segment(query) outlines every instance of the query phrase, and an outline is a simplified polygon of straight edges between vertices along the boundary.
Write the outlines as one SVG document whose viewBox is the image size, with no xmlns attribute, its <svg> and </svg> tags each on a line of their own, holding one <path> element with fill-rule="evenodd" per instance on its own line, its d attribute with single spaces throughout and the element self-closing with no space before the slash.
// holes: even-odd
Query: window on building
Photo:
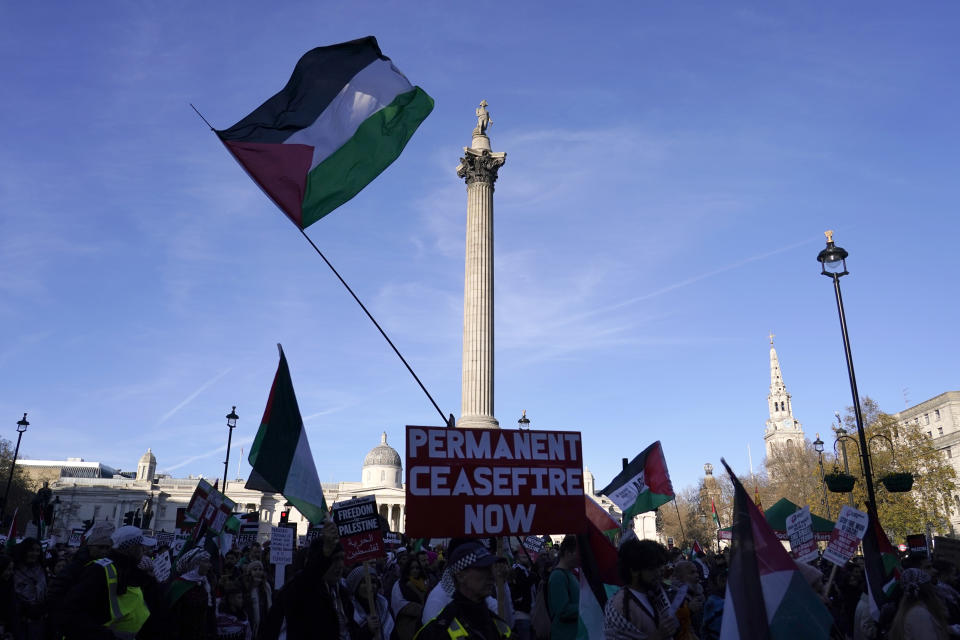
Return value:
<svg viewBox="0 0 960 640">
<path fill-rule="evenodd" d="M 930 423 L 929 414 L 924 414 L 924 423 L 925 425 L 929 425 Z"/>
<path fill-rule="evenodd" d="M 914 420 L 914 424 L 919 425 L 919 417 L 915 417 Z"/>
<path fill-rule="evenodd" d="M 954 500 L 959 510 L 960 508 L 960 496 L 954 495 Z"/>
<path fill-rule="evenodd" d="M 938 435 L 942 436 L 943 434 L 943 427 L 938 427 Z"/>
<path fill-rule="evenodd" d="M 927 432 L 928 437 L 929 437 L 933 438 L 931 430 Z"/>
<path fill-rule="evenodd" d="M 385 479 L 385 471 L 381 471 L 381 477 L 380 479 L 382 483 Z"/>
<path fill-rule="evenodd" d="M 947 458 L 949 459 L 952 458 L 952 448 L 947 446 L 944 450 Z"/>
<path fill-rule="evenodd" d="M 936 408 L 935 413 L 935 420 L 939 421 L 941 418 L 940 410 Z"/>
</svg>

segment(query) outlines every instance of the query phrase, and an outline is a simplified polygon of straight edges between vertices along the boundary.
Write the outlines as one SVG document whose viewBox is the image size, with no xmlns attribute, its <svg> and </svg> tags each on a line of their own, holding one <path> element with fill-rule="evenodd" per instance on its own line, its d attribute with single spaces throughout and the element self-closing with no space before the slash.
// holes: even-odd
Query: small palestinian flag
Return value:
<svg viewBox="0 0 960 640">
<path fill-rule="evenodd" d="M 712 518 L 718 528 L 721 526 L 717 509 L 713 498 L 711 498 Z"/>
<path fill-rule="evenodd" d="M 420 124 L 433 109 L 433 99 L 405 77 L 381 51 L 375 38 L 370 37 L 311 50 L 300 59 L 285 87 L 232 127 L 215 132 L 229 151 L 266 194 L 300 229 L 304 229 L 352 198 L 396 159 Z"/>
<path fill-rule="evenodd" d="M 320 524 L 328 510 L 295 395 L 289 370 L 282 348 L 278 344 L 280 359 L 261 424 L 252 446 L 248 459 L 252 469 L 245 488 L 270 493 L 280 493 L 313 524 Z"/>
<path fill-rule="evenodd" d="M 658 441 L 648 447 L 631 461 L 600 493 L 610 498 L 622 510 L 624 522 L 641 513 L 653 510 L 675 497 L 660 442 Z"/>
</svg>

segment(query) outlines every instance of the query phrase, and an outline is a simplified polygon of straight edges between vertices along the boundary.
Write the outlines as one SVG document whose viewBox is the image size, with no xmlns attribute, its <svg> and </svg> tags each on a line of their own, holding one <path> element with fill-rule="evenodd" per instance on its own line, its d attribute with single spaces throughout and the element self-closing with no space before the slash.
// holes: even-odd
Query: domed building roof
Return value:
<svg viewBox="0 0 960 640">
<path fill-rule="evenodd" d="M 149 463 L 156 464 L 156 458 L 149 447 L 148 450 L 141 458 L 139 462 L 140 464 Z"/>
<path fill-rule="evenodd" d="M 401 459 L 399 453 L 393 448 L 387 444 L 387 434 L 383 432 L 381 438 L 381 444 L 373 448 L 366 456 L 364 460 L 363 466 L 391 466 L 401 468 Z"/>
</svg>

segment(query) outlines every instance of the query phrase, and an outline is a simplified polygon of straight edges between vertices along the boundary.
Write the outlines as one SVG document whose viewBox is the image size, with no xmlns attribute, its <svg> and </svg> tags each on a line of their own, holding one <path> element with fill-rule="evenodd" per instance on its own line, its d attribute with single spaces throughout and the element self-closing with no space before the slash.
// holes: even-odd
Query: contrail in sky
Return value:
<svg viewBox="0 0 960 640">
<path fill-rule="evenodd" d="M 794 243 L 783 247 L 742 259 L 733 263 L 690 277 L 645 294 L 627 299 L 605 307 L 581 314 L 576 317 L 571 317 L 570 321 L 603 314 L 653 298 L 690 285 L 700 281 L 737 268 L 756 261 L 762 260 L 781 253 L 815 242 L 811 239 Z"/>
<path fill-rule="evenodd" d="M 161 417 L 157 423 L 157 427 L 164 422 L 192 401 L 204 391 L 215 383 L 221 378 L 232 370 L 232 367 L 224 370 L 202 385 L 185 399 L 172 409 Z"/>
<path fill-rule="evenodd" d="M 176 464 L 165 468 L 164 471 L 173 471 L 189 464 L 197 460 L 203 459 L 219 453 L 225 451 L 226 446 L 225 444 L 205 452 L 191 456 Z M 232 444 L 232 449 L 249 443 L 253 441 L 253 437 L 248 436 L 235 440 Z"/>
</svg>

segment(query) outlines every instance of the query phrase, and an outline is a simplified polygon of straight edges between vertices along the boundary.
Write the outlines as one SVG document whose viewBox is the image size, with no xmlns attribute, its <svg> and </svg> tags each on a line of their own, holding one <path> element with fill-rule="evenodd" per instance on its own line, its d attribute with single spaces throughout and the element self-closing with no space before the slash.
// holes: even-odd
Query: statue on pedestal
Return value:
<svg viewBox="0 0 960 640">
<path fill-rule="evenodd" d="M 476 110 L 476 114 L 478 121 L 477 127 L 473 130 L 473 135 L 486 135 L 486 130 L 492 122 L 488 110 L 485 108 L 489 105 L 486 100 L 482 100 L 479 107 Z"/>
</svg>

